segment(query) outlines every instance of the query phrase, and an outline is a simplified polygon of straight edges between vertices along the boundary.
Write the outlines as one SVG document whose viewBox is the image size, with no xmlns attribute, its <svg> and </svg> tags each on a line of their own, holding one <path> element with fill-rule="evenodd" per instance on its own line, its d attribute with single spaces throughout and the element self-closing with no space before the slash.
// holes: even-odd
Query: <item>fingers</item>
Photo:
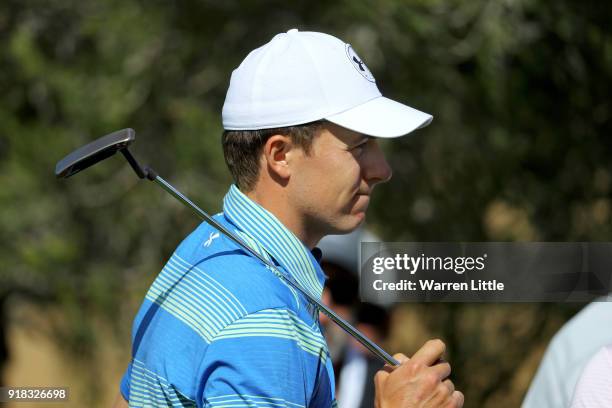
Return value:
<svg viewBox="0 0 612 408">
<path fill-rule="evenodd" d="M 462 406 L 463 402 L 463 396 L 460 392 L 456 391 L 453 383 L 449 380 L 445 380 L 437 385 L 431 395 L 430 399 L 425 403 L 425 407 L 432 408 L 457 408 Z"/>
<path fill-rule="evenodd" d="M 444 362 L 444 363 L 437 364 L 429 368 L 429 369 L 437 375 L 438 379 L 442 381 L 446 379 L 450 376 L 451 372 L 451 367 L 449 363 Z"/>
<path fill-rule="evenodd" d="M 420 363 L 427 366 L 431 365 L 441 358 L 445 351 L 446 347 L 442 341 L 438 339 L 434 339 L 426 342 L 413 356 L 410 360 Z"/>
<path fill-rule="evenodd" d="M 409 358 L 405 355 L 402 353 L 397 353 L 396 355 L 395 353 L 393 357 L 401 364 L 405 361 L 409 360 Z"/>
<path fill-rule="evenodd" d="M 464 403 L 464 395 L 459 391 L 454 391 L 451 396 L 451 400 L 449 405 L 448 406 L 447 404 L 448 408 L 462 408 Z"/>
<path fill-rule="evenodd" d="M 380 370 L 375 374 L 374 378 L 375 386 L 378 388 L 382 388 L 383 385 L 390 374 L 384 370 Z"/>
<path fill-rule="evenodd" d="M 452 381 L 448 380 L 445 380 L 442 384 L 445 386 L 448 391 L 448 394 L 451 395 L 454 393 L 455 389 L 455 387 Z"/>
<path fill-rule="evenodd" d="M 382 404 L 381 400 L 384 395 L 384 385 L 387 379 L 390 374 L 383 370 L 379 370 L 376 374 L 374 378 L 375 388 L 375 408 L 382 408 Z"/>
<path fill-rule="evenodd" d="M 426 407 L 447 408 L 462 408 L 464 403 L 464 398 L 463 394 L 459 391 L 453 391 L 453 394 L 448 394 L 442 397 L 435 398 L 429 401 L 426 405 Z"/>
<path fill-rule="evenodd" d="M 394 367 L 384 366 L 385 372 L 392 372 L 395 368 L 407 373 L 404 375 L 415 375 L 419 372 L 424 371 L 430 372 L 436 376 L 439 381 L 446 379 L 450 375 L 451 371 L 450 364 L 440 359 L 445 350 L 445 346 L 443 342 L 439 340 L 430 340 L 420 349 L 416 352 L 412 359 L 408 359 L 404 354 L 396 354 L 394 357 L 401 362 L 400 367 Z"/>
<path fill-rule="evenodd" d="M 464 403 L 464 397 L 462 393 L 456 390 L 452 381 L 448 379 L 451 372 L 450 364 L 442 359 L 446 347 L 441 340 L 430 340 L 409 359 L 404 354 L 397 354 L 393 357 L 400 362 L 399 368 L 387 365 L 375 375 L 374 381 L 376 389 L 375 408 L 396 407 L 411 407 L 415 406 L 435 408 L 461 408 Z"/>
<path fill-rule="evenodd" d="M 394 355 L 393 354 L 393 358 L 398 361 L 401 365 L 410 359 L 407 356 L 402 353 L 398 353 Z M 395 369 L 399 367 L 400 366 L 392 366 L 386 363 L 382 369 L 388 373 L 392 373 Z"/>
</svg>

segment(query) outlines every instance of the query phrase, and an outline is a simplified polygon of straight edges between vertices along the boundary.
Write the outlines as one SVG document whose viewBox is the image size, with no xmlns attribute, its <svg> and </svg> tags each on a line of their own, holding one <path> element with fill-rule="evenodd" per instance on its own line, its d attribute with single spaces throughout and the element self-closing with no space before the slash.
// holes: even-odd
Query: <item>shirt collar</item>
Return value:
<svg viewBox="0 0 612 408">
<path fill-rule="evenodd" d="M 304 244 L 271 213 L 242 193 L 236 186 L 232 185 L 224 198 L 223 207 L 225 216 L 241 230 L 263 246 L 266 252 L 296 280 L 308 293 L 317 298 L 321 298 L 325 276 L 317 260 Z"/>
</svg>

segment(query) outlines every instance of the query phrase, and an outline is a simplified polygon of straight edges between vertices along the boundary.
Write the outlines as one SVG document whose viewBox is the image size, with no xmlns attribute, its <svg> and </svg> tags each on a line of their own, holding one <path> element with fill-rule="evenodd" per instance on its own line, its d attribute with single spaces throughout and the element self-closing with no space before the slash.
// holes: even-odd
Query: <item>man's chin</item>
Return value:
<svg viewBox="0 0 612 408">
<path fill-rule="evenodd" d="M 345 220 L 340 224 L 334 226 L 333 232 L 330 232 L 329 235 L 341 235 L 348 234 L 352 232 L 361 226 L 364 222 L 366 217 L 365 212 L 357 212 L 359 213 L 353 214 Z"/>
</svg>

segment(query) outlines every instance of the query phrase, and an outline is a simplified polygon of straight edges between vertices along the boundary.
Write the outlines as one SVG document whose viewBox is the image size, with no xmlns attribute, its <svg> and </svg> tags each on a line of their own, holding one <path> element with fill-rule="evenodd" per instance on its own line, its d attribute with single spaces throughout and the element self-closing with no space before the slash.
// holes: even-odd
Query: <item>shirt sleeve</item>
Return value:
<svg viewBox="0 0 612 408">
<path fill-rule="evenodd" d="M 289 311 L 282 309 L 267 309 L 246 316 L 226 327 L 217 334 L 207 350 L 203 365 L 198 398 L 199 405 L 206 407 L 230 406 L 235 407 L 290 407 L 294 408 L 310 406 L 312 398 L 317 392 L 324 363 L 321 363 L 321 353 L 326 350 L 314 334 Z M 329 405 L 333 396 L 328 396 Z"/>
</svg>

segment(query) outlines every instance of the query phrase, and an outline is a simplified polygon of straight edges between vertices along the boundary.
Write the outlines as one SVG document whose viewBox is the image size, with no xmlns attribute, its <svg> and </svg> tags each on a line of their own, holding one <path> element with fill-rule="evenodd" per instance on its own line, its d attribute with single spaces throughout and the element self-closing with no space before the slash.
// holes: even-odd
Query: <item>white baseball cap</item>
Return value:
<svg viewBox="0 0 612 408">
<path fill-rule="evenodd" d="M 357 132 L 371 136 L 389 138 L 401 136 L 428 125 L 433 120 L 433 116 L 382 96 L 371 73 L 350 45 L 331 35 L 315 32 L 301 32 L 293 28 L 287 32 L 276 35 L 270 42 L 252 51 L 232 74 L 222 113 L 223 127 L 227 130 L 253 130 L 275 128 L 298 125 L 323 119 Z"/>
</svg>

